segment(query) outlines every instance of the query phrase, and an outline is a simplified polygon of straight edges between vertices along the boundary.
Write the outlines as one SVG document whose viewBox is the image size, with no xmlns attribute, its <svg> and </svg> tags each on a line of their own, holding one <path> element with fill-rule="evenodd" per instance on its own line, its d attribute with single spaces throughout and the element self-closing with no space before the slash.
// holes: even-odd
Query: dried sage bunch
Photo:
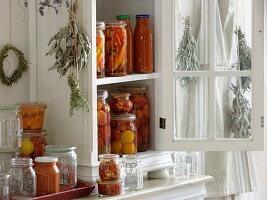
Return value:
<svg viewBox="0 0 267 200">
<path fill-rule="evenodd" d="M 238 50 L 239 60 L 240 70 L 251 70 L 251 49 L 248 45 L 245 38 L 245 34 L 242 32 L 240 28 L 239 28 L 236 33 L 238 37 Z M 242 89 L 245 91 L 252 88 L 250 86 L 251 82 L 251 78 L 249 77 L 241 77 Z"/>
<path fill-rule="evenodd" d="M 50 40 L 48 44 L 51 48 L 47 55 L 55 55 L 56 62 L 53 66 L 49 68 L 49 71 L 56 69 L 60 76 L 68 75 L 68 84 L 71 90 L 70 99 L 70 116 L 74 115 L 74 110 L 78 110 L 84 108 L 89 112 L 90 110 L 89 104 L 81 91 L 79 87 L 79 73 L 86 65 L 88 56 L 91 50 L 91 45 L 87 36 L 81 32 L 77 25 L 76 16 L 77 11 L 78 7 L 78 2 L 75 0 L 68 9 L 69 15 L 69 23 L 65 26 L 61 28 L 58 33 L 53 36 Z"/>
<path fill-rule="evenodd" d="M 248 100 L 245 98 L 243 89 L 241 87 L 238 83 L 236 87 L 232 84 L 231 88 L 230 88 L 233 92 L 235 96 L 233 100 L 233 111 L 230 111 L 232 121 L 232 125 L 231 129 L 234 134 L 234 138 L 250 138 L 251 136 L 251 109 Z"/>
<path fill-rule="evenodd" d="M 184 34 L 178 50 L 177 49 L 176 60 L 176 65 L 177 70 L 182 71 L 195 71 L 199 70 L 198 50 L 196 41 L 192 33 L 191 26 L 191 19 L 188 15 L 185 19 L 185 23 Z M 184 89 L 190 85 L 197 85 L 199 81 L 199 77 L 181 77 L 180 80 L 181 85 Z"/>
</svg>

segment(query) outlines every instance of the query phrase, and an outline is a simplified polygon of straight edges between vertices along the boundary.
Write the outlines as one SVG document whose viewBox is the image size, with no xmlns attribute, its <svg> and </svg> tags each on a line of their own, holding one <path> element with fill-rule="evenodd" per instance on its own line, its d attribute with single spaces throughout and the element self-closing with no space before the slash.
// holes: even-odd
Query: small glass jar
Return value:
<svg viewBox="0 0 267 200">
<path fill-rule="evenodd" d="M 98 90 L 97 93 L 97 107 L 98 127 L 98 154 L 110 154 L 111 152 L 111 147 L 110 142 L 111 138 L 110 121 L 110 107 L 108 103 L 107 104 L 106 99 L 108 96 L 108 92 L 105 90 Z"/>
<path fill-rule="evenodd" d="M 10 175 L 6 173 L 0 173 L 0 200 L 9 200 L 9 179 Z"/>
<path fill-rule="evenodd" d="M 141 152 L 146 151 L 150 149 L 150 111 L 149 100 L 147 95 L 148 89 L 148 87 L 144 85 L 128 85 L 130 86 L 125 85 L 118 88 L 119 91 L 124 92 L 128 92 L 131 94 L 130 99 L 133 103 L 133 107 L 132 111 L 136 116 L 136 122 L 135 120 L 137 131 L 137 148 L 139 152 Z"/>
<path fill-rule="evenodd" d="M 19 149 L 21 145 L 21 134 L 23 129 L 22 128 L 21 116 L 19 114 L 19 106 L 0 106 L 0 150 L 1 152 L 14 151 L 19 151 Z"/>
<path fill-rule="evenodd" d="M 33 163 L 31 158 L 13 158 L 11 161 L 11 168 L 9 172 L 10 176 L 10 194 L 11 196 L 22 197 L 35 197 L 36 195 L 36 176 L 35 172 L 33 168 Z"/>
<path fill-rule="evenodd" d="M 133 104 L 129 97 L 130 97 L 130 93 L 113 93 L 111 94 L 112 98 L 109 102 L 110 108 L 111 106 L 111 111 L 114 113 L 127 113 L 131 111 L 133 107 Z"/>
<path fill-rule="evenodd" d="M 190 175 L 192 176 L 199 175 L 199 152 L 181 152 L 181 162 L 184 163 L 189 163 L 191 166 L 190 171 Z"/>
<path fill-rule="evenodd" d="M 41 130 L 43 127 L 44 118 L 45 110 L 47 109 L 47 105 L 45 103 L 41 102 L 28 102 L 24 103 L 17 104 L 21 106 L 21 111 L 20 113 L 22 117 L 23 126 L 23 130 Z"/>
<path fill-rule="evenodd" d="M 46 152 L 45 154 L 46 156 L 57 157 L 58 159 L 57 165 L 59 169 L 60 173 L 60 189 L 62 190 L 66 190 L 71 189 L 75 187 L 77 183 L 77 155 L 75 151 L 76 147 L 65 145 L 47 145 L 45 148 Z"/>
<path fill-rule="evenodd" d="M 135 154 L 137 151 L 137 132 L 136 128 L 135 123 L 136 116 L 133 114 L 120 114 L 115 115 L 111 115 L 111 153 L 122 155 L 127 154 Z"/>
<path fill-rule="evenodd" d="M 99 170 L 99 175 L 101 180 L 104 181 L 115 181 L 120 179 L 121 171 L 119 161 L 119 155 L 113 154 L 103 154 L 99 156 L 100 161 Z"/>
<path fill-rule="evenodd" d="M 138 155 L 124 155 L 123 158 L 123 164 L 125 172 L 125 177 L 124 181 L 125 187 L 126 189 L 132 191 L 139 190 L 143 188 L 143 171 L 140 156 Z"/>
<path fill-rule="evenodd" d="M 105 36 L 104 32 L 105 28 L 105 22 L 96 22 L 96 60 L 97 78 L 100 78 L 105 77 Z"/>
<path fill-rule="evenodd" d="M 45 149 L 44 149 L 47 144 L 48 144 L 46 138 L 47 134 L 46 130 L 42 129 L 44 130 L 38 130 L 34 131 L 28 130 L 29 131 L 24 131 L 22 137 L 23 138 L 22 141 L 21 153 L 20 157 L 30 158 L 34 159 L 37 157 L 43 156 L 44 154 Z"/>
<path fill-rule="evenodd" d="M 97 180 L 98 188 L 98 192 L 100 196 L 112 196 L 121 195 L 123 192 L 122 179 L 121 179 L 114 181 L 103 181 L 99 179 Z"/>
<path fill-rule="evenodd" d="M 190 173 L 191 164 L 187 163 L 178 163 L 180 164 L 175 163 L 173 166 L 173 172 L 174 178 L 179 179 L 189 179 Z"/>
<path fill-rule="evenodd" d="M 16 157 L 17 153 L 16 155 L 16 152 L 10 151 L 8 152 L 0 152 L 0 173 L 8 173 L 10 169 L 10 165 L 11 159 Z"/>
<path fill-rule="evenodd" d="M 106 47 L 105 51 L 106 51 L 105 57 L 106 65 L 106 76 L 123 76 L 127 75 L 127 37 L 126 28 L 125 30 L 126 23 L 122 21 L 114 21 L 116 22 L 107 23 L 105 34 Z"/>
<path fill-rule="evenodd" d="M 58 160 L 58 158 L 52 157 L 39 157 L 35 158 L 35 168 L 37 184 L 37 193 L 36 191 L 37 196 L 40 196 L 60 192 L 60 172 L 56 164 Z"/>
</svg>

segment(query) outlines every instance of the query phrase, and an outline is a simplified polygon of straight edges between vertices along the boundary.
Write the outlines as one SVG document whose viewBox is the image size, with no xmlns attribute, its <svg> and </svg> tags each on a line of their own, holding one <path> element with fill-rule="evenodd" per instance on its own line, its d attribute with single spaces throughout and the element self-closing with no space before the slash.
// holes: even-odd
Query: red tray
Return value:
<svg viewBox="0 0 267 200">
<path fill-rule="evenodd" d="M 32 198 L 32 200 L 68 200 L 76 198 L 84 197 L 89 195 L 93 190 L 96 187 L 88 183 L 78 180 L 77 185 L 75 188 L 57 193 L 53 194 L 46 195 L 38 197 Z"/>
</svg>

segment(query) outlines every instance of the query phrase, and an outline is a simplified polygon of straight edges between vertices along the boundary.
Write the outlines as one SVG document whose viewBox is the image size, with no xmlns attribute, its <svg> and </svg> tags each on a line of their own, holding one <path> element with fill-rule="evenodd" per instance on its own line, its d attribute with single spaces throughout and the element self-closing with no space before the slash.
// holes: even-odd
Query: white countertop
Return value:
<svg viewBox="0 0 267 200">
<path fill-rule="evenodd" d="M 172 190 L 175 189 L 184 188 L 188 186 L 206 183 L 207 182 L 213 181 L 213 177 L 205 175 L 200 175 L 202 176 L 193 176 L 189 178 L 191 179 L 174 179 L 171 175 L 169 178 L 165 179 L 150 179 L 144 178 L 144 187 L 142 190 L 136 191 L 125 191 L 124 194 L 117 196 L 99 197 L 99 195 L 94 193 L 93 192 L 90 196 L 77 199 L 78 200 L 97 200 L 101 199 L 110 200 L 122 200 L 127 199 L 127 200 L 140 198 L 142 196 L 154 193 L 159 193 L 162 191 Z"/>
</svg>

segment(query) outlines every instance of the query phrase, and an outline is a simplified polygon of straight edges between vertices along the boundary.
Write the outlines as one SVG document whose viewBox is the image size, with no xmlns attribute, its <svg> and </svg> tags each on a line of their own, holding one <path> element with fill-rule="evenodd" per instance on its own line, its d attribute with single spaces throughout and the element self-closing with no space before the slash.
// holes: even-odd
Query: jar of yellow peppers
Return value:
<svg viewBox="0 0 267 200">
<path fill-rule="evenodd" d="M 96 22 L 96 64 L 97 74 L 97 78 L 100 78 L 105 77 L 105 36 L 104 32 L 105 28 L 105 22 Z"/>
<path fill-rule="evenodd" d="M 126 28 L 125 30 L 126 23 L 122 21 L 114 21 L 116 22 L 111 22 L 106 24 L 105 38 L 106 46 L 105 44 L 106 50 L 105 48 L 106 55 L 105 53 L 106 69 L 106 76 L 123 76 L 127 75 L 127 39 Z"/>
</svg>

